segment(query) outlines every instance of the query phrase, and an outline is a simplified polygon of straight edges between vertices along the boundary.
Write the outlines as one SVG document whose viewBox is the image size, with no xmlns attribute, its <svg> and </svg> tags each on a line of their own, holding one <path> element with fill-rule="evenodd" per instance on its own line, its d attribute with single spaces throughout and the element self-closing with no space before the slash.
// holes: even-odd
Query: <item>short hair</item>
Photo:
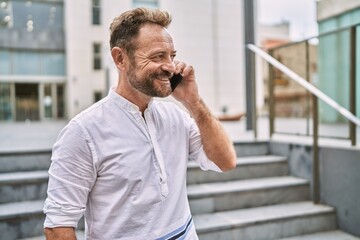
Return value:
<svg viewBox="0 0 360 240">
<path fill-rule="evenodd" d="M 138 35 L 140 29 L 143 25 L 147 23 L 151 23 L 159 25 L 165 28 L 168 27 L 172 20 L 171 16 L 168 12 L 161 10 L 157 9 L 138 8 L 130 10 L 123 13 L 119 16 L 114 19 L 110 26 L 110 49 L 117 47 L 115 46 L 125 49 L 128 54 L 133 54 L 135 50 L 134 40 Z"/>
</svg>

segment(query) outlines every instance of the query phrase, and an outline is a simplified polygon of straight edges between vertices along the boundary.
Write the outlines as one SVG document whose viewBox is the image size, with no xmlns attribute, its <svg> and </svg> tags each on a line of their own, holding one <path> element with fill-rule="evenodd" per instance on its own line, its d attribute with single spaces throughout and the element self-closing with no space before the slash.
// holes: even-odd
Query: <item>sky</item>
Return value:
<svg viewBox="0 0 360 240">
<path fill-rule="evenodd" d="M 317 35 L 316 8 L 316 0 L 257 0 L 258 14 L 258 19 L 259 23 L 266 24 L 272 24 L 279 23 L 283 21 L 288 21 L 290 24 L 290 38 L 295 41 L 300 40 L 311 37 Z"/>
</svg>

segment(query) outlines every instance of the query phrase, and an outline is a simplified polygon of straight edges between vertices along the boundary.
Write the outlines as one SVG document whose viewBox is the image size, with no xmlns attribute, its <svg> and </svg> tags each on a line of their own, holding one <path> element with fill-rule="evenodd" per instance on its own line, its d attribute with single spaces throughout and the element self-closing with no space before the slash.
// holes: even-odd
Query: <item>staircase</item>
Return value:
<svg viewBox="0 0 360 240">
<path fill-rule="evenodd" d="M 47 185 L 48 178 L 47 171 L 50 164 L 51 150 L 45 151 L 8 152 L 0 152 L 0 240 L 7 240 L 18 239 L 41 235 L 43 231 L 43 226 L 44 216 L 42 212 L 43 202 L 46 197 Z"/>
<path fill-rule="evenodd" d="M 235 144 L 238 157 L 237 168 L 229 172 L 222 174 L 202 171 L 195 165 L 189 163 L 188 172 L 188 196 L 195 224 L 200 240 L 238 239 L 245 240 L 316 240 L 352 240 L 359 239 L 336 229 L 336 212 L 332 207 L 321 205 L 314 205 L 310 200 L 309 181 L 288 175 L 288 166 L 286 157 L 270 155 L 267 142 L 245 142 Z M 51 151 L 35 151 L 33 152 L 0 153 L 0 240 L 22 239 L 35 240 L 45 239 L 42 235 L 44 217 L 42 212 L 43 202 L 46 196 L 46 188 L 48 179 L 47 170 L 49 166 Z M 79 239 L 83 239 L 83 232 L 78 232 Z"/>
<path fill-rule="evenodd" d="M 360 239 L 337 230 L 336 213 L 334 208 L 327 206 L 313 204 L 310 200 L 310 186 L 307 180 L 289 176 L 287 160 L 285 157 L 269 155 L 268 142 L 235 143 L 238 159 L 236 169 L 224 174 L 202 171 L 194 165 L 189 165 L 188 176 L 188 195 L 198 236 L 202 240 L 217 240 L 221 239 L 228 240 L 319 240 L 351 240 Z"/>
</svg>

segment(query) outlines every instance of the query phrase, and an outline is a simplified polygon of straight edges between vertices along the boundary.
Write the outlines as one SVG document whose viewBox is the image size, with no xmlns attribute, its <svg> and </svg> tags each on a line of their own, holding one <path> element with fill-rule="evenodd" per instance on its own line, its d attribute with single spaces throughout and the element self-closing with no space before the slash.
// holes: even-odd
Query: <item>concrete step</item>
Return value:
<svg viewBox="0 0 360 240">
<path fill-rule="evenodd" d="M 220 212 L 209 214 L 193 215 L 194 221 L 200 240 L 216 240 L 220 239 L 233 240 L 243 239 L 250 240 L 269 240 L 301 235 L 309 233 L 328 231 L 336 229 L 336 223 L 335 210 L 331 207 L 320 205 L 316 205 L 311 202 L 301 202 L 291 203 L 262 207 L 237 210 Z"/>
<path fill-rule="evenodd" d="M 288 238 L 278 239 L 281 240 L 360 240 L 360 238 L 353 236 L 347 233 L 343 232 L 339 230 L 335 230 L 337 231 L 333 231 L 323 232 L 299 236 Z"/>
<path fill-rule="evenodd" d="M 359 240 L 360 238 L 355 237 L 351 235 L 338 230 L 334 231 L 331 231 L 318 233 L 300 236 L 283 239 L 277 239 L 280 240 Z M 39 236 L 35 237 L 27 238 L 19 239 L 20 240 L 45 240 L 45 236 Z M 85 239 L 84 232 L 80 231 L 77 231 L 76 234 L 78 240 L 83 240 Z"/>
<path fill-rule="evenodd" d="M 2 173 L 0 173 L 0 204 L 3 203 L 37 200 L 46 198 L 47 185 L 48 181 L 48 175 L 47 171 L 31 171 L 27 172 Z"/>
<path fill-rule="evenodd" d="M 190 163 L 188 170 L 188 184 L 204 183 L 242 179 L 287 175 L 287 162 L 285 157 L 277 156 L 257 156 L 255 157 L 243 157 L 238 159 L 237 169 L 222 174 L 210 171 L 206 172 L 202 171 L 194 164 Z M 47 170 L 40 171 L 33 171 L 0 173 L 0 203 L 4 203 L 20 201 L 26 201 L 42 199 L 46 198 L 46 192 L 48 177 Z"/>
<path fill-rule="evenodd" d="M 253 156 L 262 155 L 266 155 L 270 153 L 269 146 L 269 142 L 265 141 L 235 141 L 234 144 L 235 150 L 238 157 Z"/>
<path fill-rule="evenodd" d="M 0 173 L 24 171 L 47 170 L 50 165 L 51 153 L 51 149 L 46 149 L 44 150 L 32 150 L 11 152 L 1 151 L 0 154 Z"/>
<path fill-rule="evenodd" d="M 15 203 L 0 204 L 0 240 L 6 240 L 19 239 L 27 237 L 39 236 L 43 233 L 43 229 L 44 215 L 42 211 L 43 207 L 43 200 L 39 200 L 37 201 L 27 201 Z"/>
<path fill-rule="evenodd" d="M 254 207 L 283 203 L 299 201 L 305 201 L 310 199 L 309 193 L 310 193 L 308 180 L 287 176 L 282 177 L 264 178 L 223 182 L 192 185 L 188 186 L 188 196 L 192 213 L 193 214 L 214 213 L 212 212 L 231 210 Z"/>
<path fill-rule="evenodd" d="M 230 181 L 234 180 L 247 179 L 268 177 L 279 176 L 283 176 L 288 174 L 288 165 L 286 157 L 270 155 L 259 155 L 256 156 L 239 157 L 237 161 L 237 167 L 230 171 L 223 173 L 218 173 L 211 171 L 204 172 L 193 162 L 189 163 L 187 177 L 187 181 L 188 185 L 193 184 L 206 183 L 224 181 Z"/>
<path fill-rule="evenodd" d="M 333 208 L 321 205 L 315 205 L 310 202 L 298 202 L 271 206 L 230 211 L 219 212 L 212 214 L 204 214 L 194 215 L 195 225 L 201 240 L 214 239 L 232 239 L 263 240 L 278 239 L 284 237 L 300 235 L 312 232 L 317 232 L 333 230 L 336 226 L 335 221 L 335 212 Z M 0 205 L 0 229 L 1 233 L 0 238 L 6 240 L 28 238 L 39 236 L 34 239 L 42 239 L 44 217 L 42 211 L 43 201 L 33 201 L 29 202 L 25 202 Z"/>
<path fill-rule="evenodd" d="M 44 239 L 43 232 L 43 227 L 45 216 L 43 213 L 43 208 L 44 200 L 37 200 L 35 201 L 28 201 L 12 203 L 0 204 L 0 240 L 10 240 L 31 238 L 38 239 Z M 84 218 L 81 218 L 78 227 L 80 236 L 83 236 L 83 232 L 80 231 L 84 229 Z"/>
</svg>

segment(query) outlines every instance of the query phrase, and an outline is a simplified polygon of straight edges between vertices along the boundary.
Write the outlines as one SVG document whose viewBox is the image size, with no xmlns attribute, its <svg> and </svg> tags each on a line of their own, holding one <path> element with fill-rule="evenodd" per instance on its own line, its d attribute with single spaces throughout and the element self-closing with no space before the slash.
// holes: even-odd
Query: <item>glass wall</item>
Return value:
<svg viewBox="0 0 360 240">
<path fill-rule="evenodd" d="M 349 107 L 350 100 L 348 94 L 350 87 L 350 29 L 346 29 L 337 33 L 324 36 L 320 38 L 319 59 L 319 88 L 343 106 L 347 108 Z M 360 23 L 360 9 L 355 9 L 339 15 L 319 22 L 319 32 L 324 33 L 343 28 Z M 357 44 L 357 53 L 356 57 L 357 61 L 356 70 L 356 112 L 358 117 L 360 117 L 360 89 L 360 65 L 358 64 L 360 57 L 360 24 L 356 27 Z M 346 120 L 338 113 L 325 104 L 320 101 L 321 120 L 328 123 L 346 122 Z"/>
<path fill-rule="evenodd" d="M 13 61 L 11 62 L 12 68 L 13 69 L 12 74 L 19 75 L 27 75 L 32 74 L 30 75 L 35 75 L 39 74 L 41 70 L 40 65 L 40 58 L 39 54 L 35 52 L 25 51 L 18 51 L 11 53 L 12 55 L 12 59 Z"/>
<path fill-rule="evenodd" d="M 12 120 L 11 103 L 11 94 L 10 83 L 1 83 L 0 81 L 0 121 L 8 121 Z"/>
<path fill-rule="evenodd" d="M 0 49 L 0 74 L 5 74 L 3 75 L 10 74 L 10 55 L 8 51 L 5 51 Z"/>
<path fill-rule="evenodd" d="M 9 3 L 8 1 L 0 1 L 0 28 L 6 28 L 12 26 L 10 25 L 12 21 L 11 20 L 10 10 Z"/>
<path fill-rule="evenodd" d="M 43 84 L 33 83 L 20 83 L 0 82 L 0 121 L 34 121 L 46 119 L 62 119 L 66 117 L 65 104 L 65 85 L 61 83 L 47 83 Z"/>
<path fill-rule="evenodd" d="M 159 7 L 158 0 L 133 0 L 133 5 L 134 9 L 136 7 L 142 7 L 157 8 Z"/>
<path fill-rule="evenodd" d="M 44 53 L 40 54 L 40 64 L 41 66 L 40 75 L 62 76 L 66 76 L 65 58 L 65 54 L 61 52 L 46 52 L 48 53 Z"/>
<path fill-rule="evenodd" d="M 61 76 L 66 76 L 65 57 L 65 52 L 46 52 L 23 50 L 18 50 L 14 51 L 12 50 L 0 49 L 0 74 L 7 75 L 38 75 Z"/>
<path fill-rule="evenodd" d="M 22 84 L 18 83 L 20 84 L 15 84 L 16 107 L 16 120 L 19 121 L 28 121 L 39 120 L 40 116 L 39 115 L 39 101 L 38 84 Z"/>
<path fill-rule="evenodd" d="M 63 6 L 61 2 L 51 1 L 40 1 L 32 0 L 34 1 L 24 0 L 11 0 L 7 1 L 0 1 L 0 27 L 20 29 L 25 29 L 29 32 L 36 31 L 42 31 L 49 28 L 53 29 L 63 28 Z"/>
</svg>

